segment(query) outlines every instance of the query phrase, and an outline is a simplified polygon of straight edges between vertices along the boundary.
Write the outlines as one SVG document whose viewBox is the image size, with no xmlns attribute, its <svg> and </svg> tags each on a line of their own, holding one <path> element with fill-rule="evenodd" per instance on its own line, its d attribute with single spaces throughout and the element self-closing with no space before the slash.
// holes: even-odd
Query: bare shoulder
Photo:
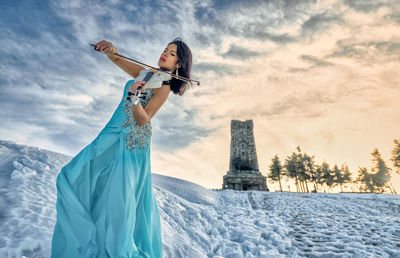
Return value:
<svg viewBox="0 0 400 258">
<path fill-rule="evenodd" d="M 162 94 L 160 95 L 167 95 L 168 97 L 170 90 L 170 86 L 168 85 L 163 85 L 159 88 L 156 88 L 152 89 L 152 92 L 154 96 Z"/>
<path fill-rule="evenodd" d="M 137 77 L 144 71 L 146 71 L 146 69 L 140 69 L 142 70 L 139 69 L 137 70 L 132 71 L 133 75 L 133 76 L 135 79 L 135 81 Z"/>
</svg>

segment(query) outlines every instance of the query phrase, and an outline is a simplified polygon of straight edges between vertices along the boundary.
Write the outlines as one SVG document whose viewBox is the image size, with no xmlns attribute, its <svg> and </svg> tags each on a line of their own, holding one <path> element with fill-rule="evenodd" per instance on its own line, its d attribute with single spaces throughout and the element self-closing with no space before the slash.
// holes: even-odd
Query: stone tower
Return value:
<svg viewBox="0 0 400 258">
<path fill-rule="evenodd" d="M 225 176 L 223 176 L 223 182 L 222 189 L 245 190 L 258 190 L 269 191 L 266 184 L 266 177 L 262 175 L 259 171 L 253 131 L 253 121 L 251 120 L 242 121 L 236 120 L 231 120 L 231 133 L 230 156 L 229 170 Z"/>
</svg>

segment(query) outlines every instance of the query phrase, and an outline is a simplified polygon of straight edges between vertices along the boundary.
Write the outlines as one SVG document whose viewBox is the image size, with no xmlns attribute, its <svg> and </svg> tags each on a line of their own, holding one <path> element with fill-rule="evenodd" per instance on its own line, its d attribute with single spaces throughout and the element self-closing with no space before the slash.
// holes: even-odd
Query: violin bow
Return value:
<svg viewBox="0 0 400 258">
<path fill-rule="evenodd" d="M 173 77 L 174 78 L 184 81 L 192 85 L 193 85 L 193 83 L 197 84 L 197 86 L 200 86 L 200 82 L 196 80 L 186 78 L 172 73 L 159 68 L 156 68 L 154 67 L 138 61 L 124 56 L 117 53 L 112 54 L 123 58 L 140 65 L 144 67 L 159 71 L 167 74 Z M 91 47 L 92 45 L 96 51 L 100 51 L 98 50 L 96 50 L 96 45 L 90 43 Z"/>
</svg>

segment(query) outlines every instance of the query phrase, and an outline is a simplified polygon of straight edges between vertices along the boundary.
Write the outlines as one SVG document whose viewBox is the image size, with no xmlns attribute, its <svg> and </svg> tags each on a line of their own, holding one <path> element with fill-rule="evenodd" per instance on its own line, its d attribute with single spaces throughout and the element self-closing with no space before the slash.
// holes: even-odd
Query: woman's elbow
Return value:
<svg viewBox="0 0 400 258">
<path fill-rule="evenodd" d="M 139 126 L 143 126 L 149 122 L 147 119 L 145 119 L 137 121 L 137 125 Z"/>
</svg>

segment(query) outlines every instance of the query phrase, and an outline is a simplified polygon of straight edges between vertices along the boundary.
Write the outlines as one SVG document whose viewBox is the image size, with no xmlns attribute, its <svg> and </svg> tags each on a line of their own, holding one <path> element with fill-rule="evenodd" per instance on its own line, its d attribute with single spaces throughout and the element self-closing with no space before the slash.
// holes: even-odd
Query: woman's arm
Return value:
<svg viewBox="0 0 400 258">
<path fill-rule="evenodd" d="M 162 87 L 160 88 L 153 89 L 153 95 L 150 100 L 144 109 L 140 104 L 136 106 L 132 106 L 132 113 L 135 120 L 138 125 L 142 126 L 149 122 L 155 114 L 167 99 L 169 95 L 170 91 L 170 85 L 162 85 Z M 102 52 L 106 53 L 108 58 L 117 65 L 123 70 L 135 78 L 139 75 L 140 71 L 144 69 L 142 66 L 132 63 L 121 58 L 113 54 L 118 53 L 115 47 L 109 42 L 103 40 L 94 44 L 96 49 Z M 130 85 L 130 92 L 136 92 L 136 89 L 145 82 L 136 82 Z M 144 90 L 145 86 L 144 87 L 142 90 Z"/>
<path fill-rule="evenodd" d="M 140 104 L 136 106 L 132 106 L 132 113 L 135 120 L 138 125 L 141 126 L 145 125 L 146 123 L 150 121 L 155 114 L 157 112 L 167 99 L 171 90 L 169 85 L 163 85 L 162 87 L 157 89 L 153 89 L 153 95 L 150 100 L 147 104 L 145 108 L 143 108 Z"/>
<path fill-rule="evenodd" d="M 111 55 L 107 54 L 107 56 L 112 62 L 118 66 L 124 71 L 130 75 L 135 78 L 139 75 L 140 71 L 144 69 L 143 67 L 139 65 L 128 61 L 124 59 L 114 55 Z"/>
<path fill-rule="evenodd" d="M 93 45 L 97 46 L 95 48 L 101 52 L 105 53 L 110 60 L 124 71 L 130 75 L 135 78 L 139 75 L 140 71 L 144 69 L 143 67 L 137 64 L 135 64 L 117 56 L 113 54 L 118 53 L 117 49 L 115 48 L 111 42 L 108 42 L 104 40 L 102 40 Z"/>
</svg>

